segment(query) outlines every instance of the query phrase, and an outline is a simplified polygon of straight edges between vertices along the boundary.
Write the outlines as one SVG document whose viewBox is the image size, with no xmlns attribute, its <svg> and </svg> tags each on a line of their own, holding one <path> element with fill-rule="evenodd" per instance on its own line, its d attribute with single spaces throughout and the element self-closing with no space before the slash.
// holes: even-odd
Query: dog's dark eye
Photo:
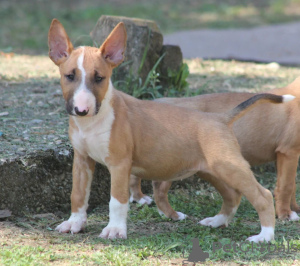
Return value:
<svg viewBox="0 0 300 266">
<path fill-rule="evenodd" d="M 100 83 L 104 78 L 98 75 L 95 75 L 95 81 L 96 83 Z"/>
<path fill-rule="evenodd" d="M 74 81 L 75 75 L 73 74 L 67 74 L 69 75 L 65 75 L 66 79 L 69 81 Z"/>
</svg>

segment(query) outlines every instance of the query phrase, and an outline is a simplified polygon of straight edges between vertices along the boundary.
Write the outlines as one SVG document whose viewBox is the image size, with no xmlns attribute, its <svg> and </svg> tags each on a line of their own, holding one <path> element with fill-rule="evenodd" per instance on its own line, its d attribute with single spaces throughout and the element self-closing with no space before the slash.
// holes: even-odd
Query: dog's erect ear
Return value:
<svg viewBox="0 0 300 266">
<path fill-rule="evenodd" d="M 125 26 L 123 22 L 121 22 L 117 24 L 117 25 L 110 34 L 101 46 L 100 51 L 102 55 L 105 59 L 107 61 L 111 64 L 112 67 L 115 67 L 119 65 L 124 59 L 124 54 L 126 46 L 127 36 Z"/>
<path fill-rule="evenodd" d="M 52 61 L 57 65 L 59 65 L 65 61 L 69 56 L 73 50 L 73 46 L 64 28 L 60 22 L 56 19 L 53 19 L 49 30 L 48 36 L 49 56 Z"/>
</svg>

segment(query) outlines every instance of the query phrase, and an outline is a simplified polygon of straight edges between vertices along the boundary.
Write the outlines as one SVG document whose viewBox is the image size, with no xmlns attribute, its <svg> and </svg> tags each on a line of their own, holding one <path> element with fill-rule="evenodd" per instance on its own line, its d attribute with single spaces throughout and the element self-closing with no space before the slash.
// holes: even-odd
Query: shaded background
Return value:
<svg viewBox="0 0 300 266">
<path fill-rule="evenodd" d="M 208 28 L 215 28 L 219 29 L 249 27 L 294 21 L 300 20 L 300 0 L 256 0 L 252 1 L 242 0 L 187 0 L 183 1 L 175 0 L 112 0 L 108 1 L 100 0 L 67 0 L 63 1 L 57 0 L 0 0 L 0 52 L 13 52 L 27 54 L 47 54 L 47 34 L 50 23 L 53 18 L 58 18 L 66 28 L 75 45 L 92 44 L 89 34 L 102 14 L 135 17 L 155 20 L 159 25 L 163 34 L 172 33 L 181 30 Z"/>
</svg>

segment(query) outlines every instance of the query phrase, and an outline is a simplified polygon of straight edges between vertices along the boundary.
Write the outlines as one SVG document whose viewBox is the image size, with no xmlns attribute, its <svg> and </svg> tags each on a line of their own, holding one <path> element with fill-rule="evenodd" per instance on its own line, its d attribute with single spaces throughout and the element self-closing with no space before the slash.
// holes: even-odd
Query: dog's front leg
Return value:
<svg viewBox="0 0 300 266">
<path fill-rule="evenodd" d="M 111 239 L 120 238 L 127 239 L 127 215 L 129 207 L 129 182 L 131 167 L 131 162 L 127 162 L 127 160 L 125 160 L 116 166 L 110 166 L 109 169 L 111 176 L 111 197 L 109 205 L 109 222 L 107 226 L 103 229 L 99 237 L 107 239 Z"/>
<path fill-rule="evenodd" d="M 55 230 L 64 233 L 70 232 L 73 233 L 77 233 L 83 229 L 86 223 L 87 219 L 87 215 L 86 211 L 88 207 L 88 201 L 90 193 L 91 184 L 95 167 L 95 161 L 86 155 L 81 155 L 74 148 L 73 173 L 73 180 L 71 198 L 71 214 L 70 218 L 66 221 L 57 226 Z"/>
</svg>

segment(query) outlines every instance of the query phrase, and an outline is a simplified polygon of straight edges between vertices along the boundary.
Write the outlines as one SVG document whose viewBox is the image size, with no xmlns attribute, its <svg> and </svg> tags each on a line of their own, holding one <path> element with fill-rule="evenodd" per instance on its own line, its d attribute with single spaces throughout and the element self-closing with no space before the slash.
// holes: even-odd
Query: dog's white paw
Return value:
<svg viewBox="0 0 300 266">
<path fill-rule="evenodd" d="M 80 232 L 84 227 L 86 223 L 87 219 L 87 216 L 85 212 L 80 213 L 80 212 L 78 213 L 72 213 L 70 217 L 67 221 L 65 221 L 56 227 L 55 230 L 61 233 L 68 233 L 66 232 L 76 233 Z"/>
<path fill-rule="evenodd" d="M 64 222 L 57 226 L 57 227 L 54 229 L 60 233 L 66 233 L 70 232 L 73 233 L 71 234 L 80 232 L 83 228 L 84 227 L 81 223 L 75 222 L 64 221 Z"/>
<path fill-rule="evenodd" d="M 183 220 L 187 218 L 188 216 L 185 214 L 180 212 L 176 212 L 178 215 L 178 220 Z"/>
<path fill-rule="evenodd" d="M 272 227 L 266 227 L 262 226 L 262 230 L 261 230 L 260 234 L 252 236 L 246 239 L 248 240 L 248 241 L 257 243 L 266 241 L 267 242 L 274 240 L 274 228 Z"/>
<path fill-rule="evenodd" d="M 201 225 L 213 227 L 214 228 L 224 225 L 227 227 L 229 222 L 228 216 L 222 214 L 218 214 L 213 217 L 209 217 L 204 219 L 199 222 Z"/>
<path fill-rule="evenodd" d="M 142 205 L 146 204 L 149 205 L 152 203 L 153 199 L 150 197 L 145 195 L 141 198 L 137 200 L 136 198 L 135 200 L 131 194 L 130 199 L 131 204 L 132 202 L 136 202 Z"/>
<path fill-rule="evenodd" d="M 151 197 L 145 195 L 140 199 L 135 201 L 138 203 L 142 205 L 146 204 L 149 205 L 151 204 L 153 200 L 152 199 Z"/>
<path fill-rule="evenodd" d="M 99 236 L 100 238 L 107 239 L 117 239 L 115 238 L 127 239 L 127 230 L 126 226 L 120 227 L 113 227 L 108 225 L 104 228 Z"/>
<path fill-rule="evenodd" d="M 289 221 L 299 221 L 300 219 L 300 218 L 296 212 L 292 211 L 289 216 Z"/>
<path fill-rule="evenodd" d="M 188 217 L 186 214 L 179 212 L 176 211 L 176 212 L 178 216 L 178 218 L 176 219 L 173 220 L 183 220 Z M 166 217 L 166 215 L 162 212 L 164 211 L 162 211 L 158 208 L 157 208 L 159 213 L 162 217 Z"/>
</svg>

